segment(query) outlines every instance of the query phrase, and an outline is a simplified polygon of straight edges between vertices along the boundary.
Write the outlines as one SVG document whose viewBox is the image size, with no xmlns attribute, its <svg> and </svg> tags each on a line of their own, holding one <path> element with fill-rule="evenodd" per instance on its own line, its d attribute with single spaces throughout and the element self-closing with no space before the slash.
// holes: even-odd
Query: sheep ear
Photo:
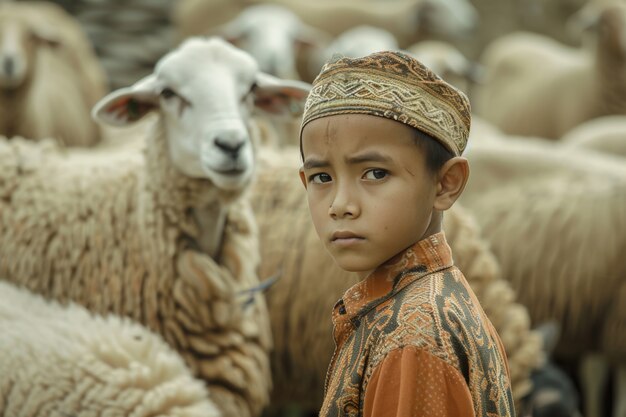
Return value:
<svg viewBox="0 0 626 417">
<path fill-rule="evenodd" d="M 256 85 L 253 90 L 255 108 L 263 112 L 273 115 L 285 115 L 296 116 L 301 114 L 308 94 L 312 86 L 305 82 L 293 80 L 284 80 L 265 73 L 259 73 L 256 78 Z"/>
<path fill-rule="evenodd" d="M 151 74 L 129 87 L 122 88 L 112 92 L 97 102 L 92 110 L 92 118 L 97 121 L 114 126 L 126 126 L 139 120 L 147 114 L 158 107 L 159 85 L 154 74 Z"/>
</svg>

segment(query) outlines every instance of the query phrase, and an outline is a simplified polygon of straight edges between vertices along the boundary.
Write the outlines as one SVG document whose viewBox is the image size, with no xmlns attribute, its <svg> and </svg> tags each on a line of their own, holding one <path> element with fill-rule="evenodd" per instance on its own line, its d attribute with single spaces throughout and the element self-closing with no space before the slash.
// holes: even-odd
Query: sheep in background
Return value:
<svg viewBox="0 0 626 417">
<path fill-rule="evenodd" d="M 137 323 L 115 316 L 99 317 L 76 305 L 64 306 L 0 281 L 0 414 L 8 416 L 48 417 L 105 415 L 113 417 L 158 415 L 165 417 L 221 417 L 209 397 L 204 382 L 194 379 L 180 356 L 159 337 Z"/>
<path fill-rule="evenodd" d="M 486 121 L 478 115 L 472 114 L 471 127 L 470 134 L 467 147 L 465 152 L 468 152 L 469 148 L 475 144 L 473 143 L 481 142 L 498 141 L 505 140 L 506 136 L 494 125 Z"/>
<path fill-rule="evenodd" d="M 590 52 L 586 48 L 578 49 L 566 47 L 546 37 L 529 33 L 514 33 L 495 41 L 486 50 L 483 58 L 486 74 L 484 85 L 477 97 L 475 109 L 477 113 L 509 134 L 535 136 L 556 139 L 577 125 L 587 120 L 605 115 L 626 113 L 626 48 L 622 41 L 626 34 L 626 5 L 617 4 L 605 9 L 597 18 L 595 52 Z"/>
<path fill-rule="evenodd" d="M 36 140 L 51 136 L 67 146 L 92 146 L 100 140 L 100 130 L 89 115 L 90 109 L 106 92 L 105 76 L 85 34 L 77 22 L 57 5 L 41 2 L 0 3 L 0 135 L 11 136 L 19 135 Z"/>
<path fill-rule="evenodd" d="M 445 80 L 469 95 L 471 88 L 474 84 L 482 82 L 483 74 L 483 68 L 476 63 L 465 57 L 458 48 L 447 42 L 434 40 L 429 40 L 416 43 L 407 48 L 406 52 L 413 56 Z"/>
<path fill-rule="evenodd" d="M 176 37 L 180 41 L 192 36 L 197 36 L 226 23 L 233 19 L 247 7 L 253 4 L 248 0 L 177 0 L 172 7 L 171 15 L 171 19 L 176 30 Z"/>
<path fill-rule="evenodd" d="M 297 69 L 298 50 L 303 46 L 320 47 L 330 41 L 330 35 L 309 25 L 304 24 L 298 16 L 287 8 L 279 5 L 267 4 L 261 4 L 247 7 L 231 21 L 210 30 L 210 32 L 220 36 L 249 53 L 256 59 L 261 70 L 272 75 L 286 79 L 300 79 Z"/>
<path fill-rule="evenodd" d="M 472 33 L 473 34 L 462 41 L 462 50 L 465 55 L 473 59 L 477 59 L 486 46 L 494 40 L 509 33 L 522 30 L 541 34 L 568 44 L 574 44 L 573 39 L 567 34 L 566 27 L 567 19 L 589 0 L 500 0 L 496 1 L 490 0 L 471 0 L 480 17 L 480 23 Z"/>
<path fill-rule="evenodd" d="M 245 0 L 243 4 L 263 4 L 267 3 L 285 6 L 294 12 L 305 22 L 324 31 L 336 36 L 355 26 L 368 25 L 388 30 L 397 38 L 401 46 L 410 45 L 427 35 L 461 37 L 478 24 L 478 14 L 468 0 L 404 0 L 391 2 L 377 1 L 368 2 L 347 0 L 341 0 L 333 2 L 308 2 L 297 0 Z M 218 10 L 218 0 L 206 2 L 186 0 L 178 7 L 185 10 L 175 11 L 177 25 L 186 35 L 201 33 L 216 25 L 219 20 L 213 17 L 213 13 Z M 235 6 L 231 5 L 226 8 L 230 12 L 233 7 L 241 6 L 240 2 Z"/>
<path fill-rule="evenodd" d="M 393 34 L 386 30 L 377 27 L 365 25 L 360 25 L 347 30 L 339 35 L 324 49 L 323 54 L 318 62 L 320 64 L 316 70 L 317 73 L 326 61 L 332 58 L 333 54 L 338 54 L 350 57 L 358 57 L 384 50 L 399 50 L 399 45 Z"/>
<path fill-rule="evenodd" d="M 589 29 L 596 25 L 599 16 L 603 10 L 621 2 L 623 0 L 584 0 L 579 6 L 575 12 L 570 14 L 566 20 L 564 33 L 575 42 L 586 47 L 593 47 L 593 36 L 591 36 Z"/>
<path fill-rule="evenodd" d="M 626 165 L 621 158 L 561 146 L 546 141 L 509 138 L 505 141 L 476 142 L 468 151 L 467 156 L 472 167 L 472 176 L 460 200 L 462 204 L 473 212 L 502 267 L 503 275 L 510 281 L 522 304 L 528 307 L 533 322 L 555 319 L 562 325 L 562 337 L 554 355 L 561 360 L 576 361 L 589 354 L 600 353 L 611 362 L 617 380 L 616 387 L 618 403 L 614 410 L 624 410 L 626 363 L 626 263 L 623 255 L 626 248 Z M 597 386 L 599 382 L 582 380 L 584 385 Z"/>
<path fill-rule="evenodd" d="M 268 291 L 267 296 L 274 338 L 274 349 L 271 355 L 275 387 L 271 405 L 280 406 L 292 402 L 297 402 L 308 408 L 318 408 L 321 403 L 325 373 L 333 351 L 330 312 L 334 304 L 350 286 L 359 279 L 356 275 L 340 270 L 320 241 L 310 220 L 305 191 L 297 175 L 297 168 L 301 163 L 297 147 L 278 150 L 262 150 L 260 158 L 260 168 L 257 182 L 252 189 L 251 199 L 258 222 L 261 247 L 260 277 L 279 276 L 278 282 Z M 461 208 L 457 207 L 446 214 L 444 225 L 448 240 L 455 254 L 455 261 L 480 299 L 483 307 L 501 337 L 509 359 L 514 400 L 518 401 L 531 391 L 529 373 L 539 366 L 542 359 L 539 337 L 531 332 L 527 310 L 514 301 L 515 296 L 509 285 L 501 279 L 497 263 L 481 238 L 473 220 Z"/>
<path fill-rule="evenodd" d="M 579 125 L 565 134 L 561 139 L 564 146 L 572 146 L 595 150 L 601 152 L 626 157 L 626 116 L 618 116 L 606 116 L 591 120 Z"/>
<path fill-rule="evenodd" d="M 88 150 L 75 149 L 62 152 L 48 143 L 0 140 L 0 277 L 62 302 L 74 301 L 100 314 L 109 312 L 132 318 L 160 335 L 181 354 L 195 375 L 208 382 L 213 400 L 225 416 L 255 416 L 267 404 L 270 387 L 268 351 L 272 342 L 264 299 L 249 288 L 258 286 L 257 268 L 259 260 L 257 230 L 245 192 L 254 175 L 255 153 L 247 124 L 252 107 L 279 114 L 305 99 L 309 85 L 293 81 L 285 82 L 260 72 L 254 58 L 220 39 L 190 39 L 160 60 L 153 73 L 130 87 L 110 93 L 95 106 L 94 115 L 101 121 L 124 127 L 152 111 L 159 112 L 147 137 L 144 155 L 126 147 Z"/>
<path fill-rule="evenodd" d="M 365 25 L 360 25 L 347 30 L 340 34 L 323 48 L 319 49 L 312 53 L 309 68 L 309 75 L 304 79 L 311 80 L 320 72 L 323 65 L 328 61 L 336 54 L 349 57 L 361 57 L 376 52 L 386 50 L 398 50 L 400 49 L 397 41 L 393 34 L 386 30 L 377 27 Z"/>
</svg>

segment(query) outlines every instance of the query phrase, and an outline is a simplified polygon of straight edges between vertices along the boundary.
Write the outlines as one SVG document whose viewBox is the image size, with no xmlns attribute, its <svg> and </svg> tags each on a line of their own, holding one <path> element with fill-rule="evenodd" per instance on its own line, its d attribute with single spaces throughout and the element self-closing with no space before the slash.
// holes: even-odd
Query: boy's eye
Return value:
<svg viewBox="0 0 626 417">
<path fill-rule="evenodd" d="M 323 173 L 320 173 L 312 175 L 309 178 L 309 182 L 316 183 L 323 183 L 330 182 L 332 179 L 329 174 Z"/>
<path fill-rule="evenodd" d="M 364 178 L 370 180 L 379 180 L 385 178 L 388 174 L 387 170 L 381 169 L 370 169 L 364 174 Z"/>
</svg>

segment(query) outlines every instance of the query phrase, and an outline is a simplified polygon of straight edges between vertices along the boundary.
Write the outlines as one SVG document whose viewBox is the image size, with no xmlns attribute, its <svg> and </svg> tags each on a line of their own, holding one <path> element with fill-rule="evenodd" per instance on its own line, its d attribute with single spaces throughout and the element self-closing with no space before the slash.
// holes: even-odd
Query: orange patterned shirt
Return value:
<svg viewBox="0 0 626 417">
<path fill-rule="evenodd" d="M 327 373 L 324 401 L 320 417 L 350 416 L 379 417 L 395 416 L 410 417 L 478 417 L 515 416 L 506 356 L 499 337 L 463 275 L 453 264 L 450 248 L 442 232 L 425 238 L 377 269 L 364 280 L 350 288 L 333 308 L 333 319 L 336 348 Z"/>
</svg>

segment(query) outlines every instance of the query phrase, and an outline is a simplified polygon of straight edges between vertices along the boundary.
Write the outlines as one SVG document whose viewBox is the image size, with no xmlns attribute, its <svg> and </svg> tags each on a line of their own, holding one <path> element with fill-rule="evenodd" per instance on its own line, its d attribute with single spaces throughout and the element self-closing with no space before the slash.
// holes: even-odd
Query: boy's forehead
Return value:
<svg viewBox="0 0 626 417">
<path fill-rule="evenodd" d="M 349 153 L 356 153 L 365 146 L 371 147 L 378 145 L 382 148 L 393 143 L 412 143 L 415 135 L 414 129 L 401 123 L 381 117 L 364 114 L 348 114 L 344 115 L 333 115 L 319 118 L 310 122 L 302 130 L 302 149 L 304 158 L 310 152 L 330 152 L 337 140 L 342 142 L 342 150 Z"/>
<path fill-rule="evenodd" d="M 402 123 L 387 118 L 363 113 L 357 113 L 353 114 L 339 114 L 326 116 L 315 119 L 303 127 L 303 135 L 320 134 L 320 133 L 331 134 L 335 132 L 339 129 L 346 129 L 358 132 L 360 131 L 364 133 L 381 130 L 390 130 L 394 132 L 401 132 L 411 133 L 414 129 Z"/>
</svg>

